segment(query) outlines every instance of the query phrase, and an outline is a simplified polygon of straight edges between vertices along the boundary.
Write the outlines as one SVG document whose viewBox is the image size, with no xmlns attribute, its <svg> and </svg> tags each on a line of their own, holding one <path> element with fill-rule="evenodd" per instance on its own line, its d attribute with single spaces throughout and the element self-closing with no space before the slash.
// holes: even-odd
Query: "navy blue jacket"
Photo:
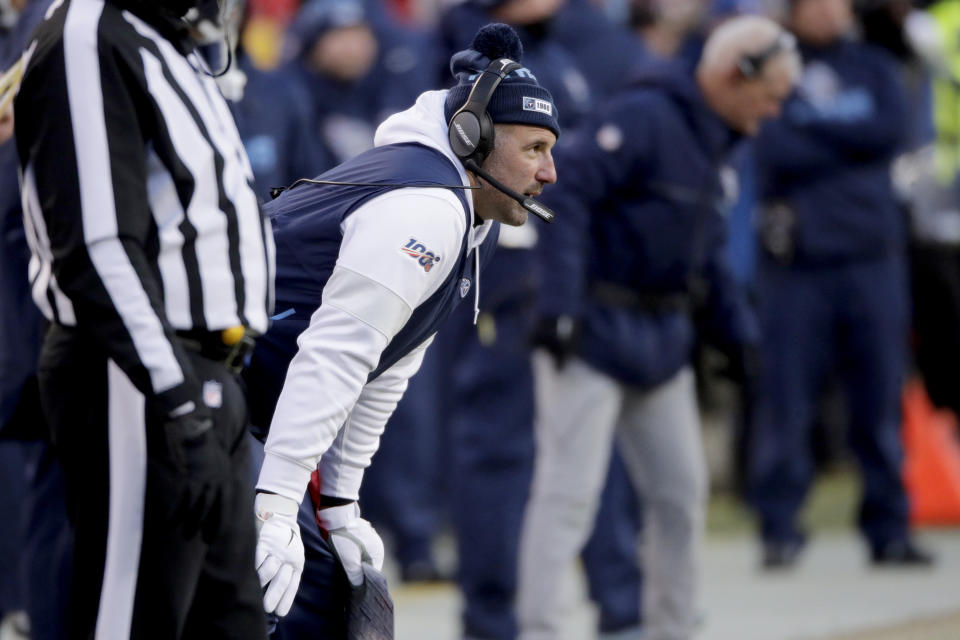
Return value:
<svg viewBox="0 0 960 640">
<path fill-rule="evenodd" d="M 335 266 L 342 240 L 341 222 L 366 201 L 392 189 L 378 186 L 320 186 L 307 184 L 288 191 L 265 206 L 265 213 L 271 217 L 276 248 L 275 321 L 269 331 L 259 339 L 251 363 L 244 375 L 250 390 L 251 423 L 260 429 L 268 427 L 290 363 L 297 351 L 297 338 L 309 325 L 311 315 L 321 304 L 323 290 Z M 407 184 L 460 184 L 460 177 L 454 165 L 439 152 L 417 144 L 396 144 L 374 148 L 321 175 L 320 180 Z M 456 266 L 444 282 L 430 298 L 415 309 L 410 319 L 387 346 L 369 379 L 374 379 L 431 336 L 459 303 L 464 294 L 460 284 L 464 279 L 475 281 L 474 260 L 465 237 Z M 495 225 L 479 248 L 481 268 L 489 261 L 496 245 L 499 225 Z M 470 211 L 463 190 L 454 190 L 464 207 L 466 234 L 471 230 Z"/>
<path fill-rule="evenodd" d="M 388 116 L 409 107 L 422 92 L 435 88 L 431 72 L 433 62 L 434 44 L 429 34 L 389 25 L 381 19 L 371 20 L 370 25 L 378 42 L 378 56 L 366 75 L 352 82 L 344 82 L 313 72 L 309 67 L 309 52 L 318 35 L 309 33 L 309 25 L 300 24 L 305 18 L 301 14 L 290 27 L 293 32 L 305 32 L 307 36 L 299 47 L 286 52 L 290 71 L 300 77 L 300 83 L 307 88 L 315 138 L 320 140 L 333 164 L 315 169 L 321 172 L 372 147 L 375 128 Z"/>
<path fill-rule="evenodd" d="M 890 179 L 890 163 L 906 137 L 906 93 L 900 82 L 900 72 L 893 57 L 872 46 L 844 40 L 826 49 L 801 48 L 806 67 L 799 91 L 785 104 L 782 117 L 766 126 L 757 143 L 758 190 L 763 203 L 786 203 L 793 212 L 793 260 L 798 264 L 820 264 L 877 257 L 904 250 L 905 230 Z"/>
<path fill-rule="evenodd" d="M 238 61 L 247 78 L 243 99 L 238 103 L 229 103 L 254 174 L 256 192 L 261 201 L 269 201 L 270 188 L 287 186 L 299 178 L 313 176 L 336 164 L 315 136 L 308 92 L 300 83 L 300 78 L 286 67 L 267 72 L 257 69 L 246 55 L 240 55 Z"/>
<path fill-rule="evenodd" d="M 594 96 L 609 95 L 622 88 L 630 80 L 630 71 L 636 68 L 638 61 L 650 57 L 639 37 L 624 25 L 614 23 L 605 15 L 604 11 L 589 0 L 568 0 L 556 18 L 555 35 L 558 41 L 573 55 L 588 81 Z"/>
<path fill-rule="evenodd" d="M 582 319 L 581 356 L 597 368 L 622 381 L 645 388 L 663 382 L 687 364 L 697 334 L 692 317 L 693 308 L 703 308 L 705 337 L 721 348 L 736 348 L 759 340 L 756 320 L 740 288 L 732 281 L 724 250 L 726 224 L 721 211 L 724 195 L 718 169 L 738 137 L 709 108 L 690 74 L 675 62 L 655 65 L 604 105 L 585 125 L 560 141 L 555 156 L 561 181 L 544 191 L 544 201 L 557 211 L 557 222 L 550 231 L 550 241 L 539 244 L 545 267 L 540 310 L 546 316 L 569 314 Z"/>
<path fill-rule="evenodd" d="M 16 409 L 24 384 L 34 375 L 46 321 L 32 300 L 27 271 L 30 254 L 23 226 L 17 173 L 18 163 L 15 140 L 11 139 L 0 147 L 0 297 L 0 407 L 0 429 L 7 424 Z M 16 26 L 9 32 L 0 36 L 0 71 L 5 70 L 19 57 L 32 32 L 41 21 L 52 0 L 32 0 L 20 15 Z"/>
</svg>

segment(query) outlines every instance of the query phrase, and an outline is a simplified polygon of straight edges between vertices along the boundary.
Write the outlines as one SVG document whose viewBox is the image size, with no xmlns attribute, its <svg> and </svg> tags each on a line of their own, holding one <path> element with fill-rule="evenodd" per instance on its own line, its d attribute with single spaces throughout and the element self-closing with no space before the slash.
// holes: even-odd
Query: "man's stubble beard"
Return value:
<svg viewBox="0 0 960 640">
<path fill-rule="evenodd" d="M 484 181 L 481 188 L 483 195 L 480 205 L 484 220 L 488 219 L 512 226 L 520 226 L 526 223 L 527 217 L 527 212 L 518 202 Z"/>
</svg>

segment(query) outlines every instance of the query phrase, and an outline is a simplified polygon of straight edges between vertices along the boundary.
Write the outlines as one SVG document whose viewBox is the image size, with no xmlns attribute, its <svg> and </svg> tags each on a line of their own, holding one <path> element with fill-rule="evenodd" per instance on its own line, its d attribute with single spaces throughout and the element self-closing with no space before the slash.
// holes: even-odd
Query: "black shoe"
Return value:
<svg viewBox="0 0 960 640">
<path fill-rule="evenodd" d="M 787 541 L 765 541 L 763 545 L 762 566 L 765 570 L 783 570 L 792 568 L 796 563 L 803 548 L 804 544 L 804 540 L 789 540 Z"/>
<path fill-rule="evenodd" d="M 905 539 L 889 542 L 880 547 L 876 547 L 871 550 L 871 561 L 874 566 L 913 568 L 931 567 L 935 562 L 934 555 L 919 547 L 911 539 Z"/>
<path fill-rule="evenodd" d="M 432 561 L 424 560 L 419 560 L 408 563 L 402 565 L 400 569 L 401 579 L 402 583 L 433 583 L 449 581 L 450 577 L 442 573 Z"/>
</svg>

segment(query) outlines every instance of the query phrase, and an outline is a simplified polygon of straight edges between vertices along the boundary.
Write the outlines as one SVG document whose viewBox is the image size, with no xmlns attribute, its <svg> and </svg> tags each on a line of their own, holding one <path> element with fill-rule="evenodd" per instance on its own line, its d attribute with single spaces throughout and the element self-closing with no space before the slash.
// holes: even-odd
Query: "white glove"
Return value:
<svg viewBox="0 0 960 640">
<path fill-rule="evenodd" d="M 329 534 L 329 541 L 332 543 L 351 584 L 356 587 L 360 586 L 364 581 L 362 563 L 370 564 L 378 571 L 382 569 L 384 558 L 384 546 L 382 540 L 369 522 L 361 518 L 359 507 L 355 502 L 350 504 L 317 510 L 318 520 Z"/>
<path fill-rule="evenodd" d="M 259 493 L 255 497 L 255 508 L 258 537 L 255 557 L 261 588 L 269 583 L 264 594 L 263 602 L 266 613 L 274 612 L 281 617 L 288 613 L 294 601 L 304 567 L 304 549 L 297 520 L 299 506 L 295 500 L 275 494 Z"/>
</svg>

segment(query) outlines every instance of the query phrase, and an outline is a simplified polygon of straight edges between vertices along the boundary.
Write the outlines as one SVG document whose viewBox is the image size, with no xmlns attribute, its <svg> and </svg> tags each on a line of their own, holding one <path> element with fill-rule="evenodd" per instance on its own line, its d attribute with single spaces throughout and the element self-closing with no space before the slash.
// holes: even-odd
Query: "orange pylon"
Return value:
<svg viewBox="0 0 960 640">
<path fill-rule="evenodd" d="M 934 408 L 922 383 L 918 380 L 912 380 L 905 386 L 903 396 L 903 439 L 905 451 L 903 477 L 910 503 L 910 521 L 916 525 L 960 525 L 960 442 L 957 435 L 957 418 L 951 411 Z"/>
</svg>

